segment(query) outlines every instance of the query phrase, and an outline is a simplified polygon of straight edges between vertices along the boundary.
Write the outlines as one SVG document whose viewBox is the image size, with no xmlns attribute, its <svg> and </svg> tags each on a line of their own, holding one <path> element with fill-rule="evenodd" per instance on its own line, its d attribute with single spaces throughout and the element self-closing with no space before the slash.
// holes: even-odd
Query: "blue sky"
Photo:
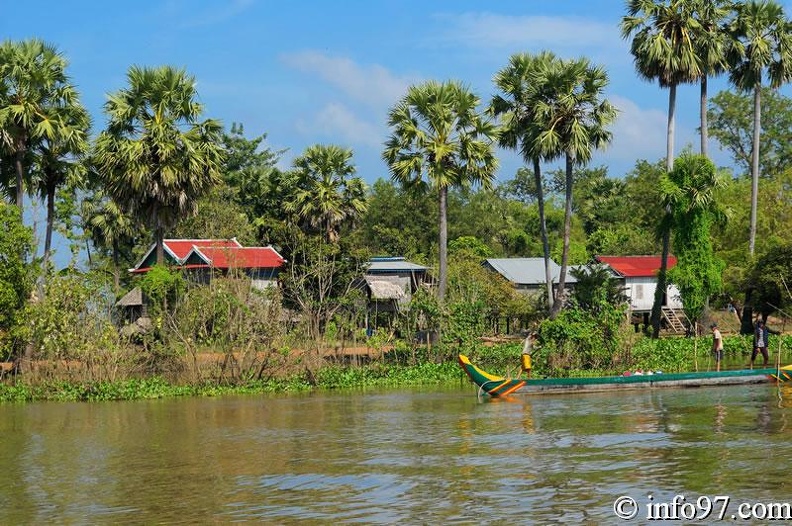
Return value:
<svg viewBox="0 0 792 526">
<path fill-rule="evenodd" d="M 621 177 L 640 159 L 657 160 L 665 156 L 667 91 L 636 77 L 627 41 L 620 40 L 618 25 L 625 8 L 622 0 L 571 0 L 552 2 L 505 0 L 487 2 L 466 0 L 429 2 L 412 0 L 277 1 L 257 0 L 100 2 L 87 0 L 15 2 L 0 0 L 0 38 L 22 39 L 36 36 L 56 45 L 70 61 L 69 72 L 94 120 L 94 132 L 104 128 L 106 120 L 101 110 L 106 94 L 126 86 L 125 74 L 130 65 L 156 66 L 166 64 L 182 67 L 195 76 L 206 116 L 221 120 L 229 128 L 232 122 L 243 123 L 247 137 L 267 133 L 269 147 L 289 149 L 281 161 L 284 168 L 311 143 L 336 144 L 353 149 L 358 174 L 369 182 L 389 175 L 379 156 L 388 133 L 386 113 L 411 84 L 430 79 L 458 79 L 468 84 L 485 102 L 494 94 L 492 78 L 514 52 L 550 50 L 563 57 L 586 56 L 607 69 L 611 82 L 606 95 L 620 110 L 611 147 L 595 156 L 593 166 L 608 165 L 610 176 Z M 698 86 L 683 86 L 678 90 L 677 153 L 687 144 L 697 145 Z M 521 161 L 515 154 L 500 150 L 499 182 L 512 178 Z M 728 86 L 724 78 L 711 81 L 711 95 Z M 715 161 L 722 165 L 730 164 L 729 155 L 714 149 Z"/>
</svg>

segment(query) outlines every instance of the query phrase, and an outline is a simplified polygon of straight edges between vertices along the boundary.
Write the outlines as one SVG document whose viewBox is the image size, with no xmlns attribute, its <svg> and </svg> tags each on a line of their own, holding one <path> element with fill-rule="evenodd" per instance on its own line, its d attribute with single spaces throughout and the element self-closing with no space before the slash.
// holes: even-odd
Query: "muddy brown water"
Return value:
<svg viewBox="0 0 792 526">
<path fill-rule="evenodd" d="M 265 524 L 522 524 L 618 524 L 612 506 L 622 495 L 635 499 L 640 511 L 635 523 L 646 523 L 647 506 L 683 495 L 689 503 L 702 496 L 730 496 L 729 514 L 741 503 L 792 501 L 788 466 L 792 453 L 792 393 L 767 385 L 550 396 L 504 400 L 479 400 L 470 384 L 451 388 L 354 392 L 325 392 L 301 395 L 174 399 L 132 402 L 0 404 L 0 470 L 0 524 L 183 524 L 249 522 Z"/>
</svg>

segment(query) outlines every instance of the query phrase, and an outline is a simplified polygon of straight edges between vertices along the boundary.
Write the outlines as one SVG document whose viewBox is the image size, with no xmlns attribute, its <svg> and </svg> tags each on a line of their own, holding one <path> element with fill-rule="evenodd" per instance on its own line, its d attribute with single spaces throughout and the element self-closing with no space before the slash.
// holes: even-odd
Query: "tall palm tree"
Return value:
<svg viewBox="0 0 792 526">
<path fill-rule="evenodd" d="M 24 189 L 30 163 L 30 151 L 36 143 L 44 139 L 52 141 L 59 140 L 59 136 L 72 133 L 68 118 L 63 114 L 69 112 L 72 106 L 79 105 L 78 94 L 65 72 L 67 61 L 54 47 L 36 38 L 19 42 L 7 40 L 0 44 L 0 127 L 6 136 L 6 148 L 13 160 L 16 176 L 16 205 L 23 210 Z"/>
<path fill-rule="evenodd" d="M 366 211 L 366 185 L 360 177 L 353 177 L 356 167 L 351 163 L 352 151 L 333 145 L 314 145 L 307 148 L 302 155 L 294 159 L 294 192 L 291 199 L 283 206 L 287 211 L 295 213 L 297 217 L 311 227 L 321 229 L 327 242 L 334 243 L 338 241 L 340 234 L 339 230 L 343 223 L 353 221 Z"/>
<path fill-rule="evenodd" d="M 768 79 L 770 87 L 777 88 L 792 79 L 792 25 L 786 17 L 781 5 L 771 0 L 765 1 L 751 1 L 738 5 L 737 14 L 730 27 L 731 35 L 738 44 L 731 48 L 730 59 L 731 67 L 730 80 L 738 88 L 745 91 L 753 90 L 754 98 L 754 120 L 753 141 L 751 157 L 751 172 L 752 182 L 749 251 L 752 256 L 755 250 L 758 198 L 760 140 L 761 128 L 761 90 L 764 77 Z"/>
<path fill-rule="evenodd" d="M 533 163 L 533 173 L 536 192 L 544 261 L 548 303 L 548 308 L 552 310 L 554 297 L 550 264 L 550 252 L 545 215 L 543 183 L 541 172 L 542 153 L 539 151 L 536 139 L 540 131 L 534 113 L 538 103 L 547 98 L 547 73 L 559 59 L 551 52 L 545 51 L 537 55 L 522 53 L 512 55 L 507 66 L 496 74 L 494 81 L 500 92 L 493 96 L 489 109 L 495 116 L 500 117 L 501 125 L 499 136 L 499 143 L 502 147 L 519 150 L 525 162 Z"/>
<path fill-rule="evenodd" d="M 623 17 L 620 25 L 622 38 L 632 38 L 631 49 L 638 75 L 648 80 L 658 80 L 660 86 L 669 88 L 666 154 L 666 173 L 673 169 L 676 89 L 680 83 L 689 83 L 701 78 L 703 69 L 695 46 L 695 36 L 700 27 L 698 20 L 693 16 L 693 6 L 690 0 L 671 0 L 667 3 L 656 0 L 627 0 L 627 15 Z M 663 230 L 662 235 L 661 265 L 658 274 L 658 282 L 651 314 L 653 337 L 659 337 L 662 302 L 666 292 L 668 255 L 670 250 L 670 231 Z"/>
<path fill-rule="evenodd" d="M 438 299 L 444 301 L 447 284 L 447 245 L 448 241 L 447 208 L 448 188 L 480 183 L 485 187 L 491 186 L 498 163 L 492 146 L 496 135 L 495 125 L 477 110 L 481 100 L 465 86 L 457 81 L 428 82 L 410 87 L 407 93 L 389 112 L 388 123 L 393 132 L 385 144 L 383 158 L 388 165 L 393 180 L 406 187 L 431 188 L 437 193 L 439 212 L 439 260 Z"/>
<path fill-rule="evenodd" d="M 700 153 L 708 158 L 708 124 L 707 120 L 708 78 L 722 73 L 728 69 L 727 51 L 731 41 L 726 30 L 727 21 L 733 10 L 733 0 L 694 0 L 693 15 L 699 26 L 695 32 L 695 49 L 701 65 L 700 90 Z"/>
<path fill-rule="evenodd" d="M 548 158 L 563 155 L 565 159 L 565 217 L 561 267 L 555 299 L 551 312 L 551 317 L 556 316 L 562 306 L 568 265 L 571 230 L 573 176 L 574 166 L 584 165 L 590 161 L 594 149 L 603 147 L 611 141 L 612 133 L 606 128 L 615 120 L 617 112 L 611 103 L 604 98 L 604 91 L 608 83 L 608 78 L 604 68 L 592 65 L 587 58 L 557 62 L 547 72 L 547 83 L 552 96 L 543 101 L 539 101 L 535 109 L 536 124 L 540 131 L 535 140 L 539 152 Z"/>
<path fill-rule="evenodd" d="M 76 182 L 84 172 L 84 166 L 79 158 L 88 150 L 88 142 L 87 137 L 90 126 L 90 117 L 83 106 L 76 102 L 68 108 L 64 108 L 61 117 L 62 131 L 54 138 L 43 138 L 35 149 L 37 156 L 35 163 L 36 171 L 34 181 L 40 196 L 45 200 L 47 212 L 43 266 L 46 270 L 50 256 L 55 215 L 55 202 L 56 192 L 70 177 Z"/>
<path fill-rule="evenodd" d="M 219 170 L 224 156 L 220 141 L 222 129 L 218 122 L 210 119 L 199 121 L 203 107 L 196 101 L 197 95 L 194 78 L 182 70 L 167 66 L 151 68 L 132 66 L 127 75 L 129 86 L 109 96 L 104 108 L 109 120 L 108 128 L 98 136 L 95 147 L 95 161 L 106 191 L 118 204 L 151 227 L 155 237 L 157 264 L 164 263 L 163 241 L 165 229 L 174 226 L 182 215 L 195 213 L 197 200 L 220 181 Z"/>
</svg>

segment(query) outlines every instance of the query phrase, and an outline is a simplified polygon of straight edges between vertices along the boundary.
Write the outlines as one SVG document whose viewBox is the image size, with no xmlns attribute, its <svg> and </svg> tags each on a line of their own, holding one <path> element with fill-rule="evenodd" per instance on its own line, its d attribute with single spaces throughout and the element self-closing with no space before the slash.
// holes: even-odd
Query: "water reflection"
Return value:
<svg viewBox="0 0 792 526">
<path fill-rule="evenodd" d="M 612 504 L 617 496 L 672 498 L 675 494 L 730 495 L 736 502 L 785 499 L 786 461 L 792 451 L 788 421 L 792 405 L 792 389 L 757 386 L 533 397 L 479 401 L 471 387 L 444 390 L 317 394 L 285 397 L 251 397 L 94 404 L 38 404 L 1 406 L 0 431 L 5 443 L 0 458 L 5 470 L 0 485 L 3 523 L 179 523 L 249 521 L 275 524 L 340 522 L 432 524 L 512 521 L 522 523 L 613 523 Z"/>
</svg>

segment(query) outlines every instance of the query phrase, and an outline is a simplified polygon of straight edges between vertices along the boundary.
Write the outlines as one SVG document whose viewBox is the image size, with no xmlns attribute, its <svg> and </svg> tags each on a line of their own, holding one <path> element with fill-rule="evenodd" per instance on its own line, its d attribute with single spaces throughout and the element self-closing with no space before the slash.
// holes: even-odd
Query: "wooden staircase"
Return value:
<svg viewBox="0 0 792 526">
<path fill-rule="evenodd" d="M 691 324 L 682 310 L 676 310 L 669 307 L 662 307 L 662 316 L 666 321 L 668 330 L 676 334 L 686 334 Z"/>
</svg>

